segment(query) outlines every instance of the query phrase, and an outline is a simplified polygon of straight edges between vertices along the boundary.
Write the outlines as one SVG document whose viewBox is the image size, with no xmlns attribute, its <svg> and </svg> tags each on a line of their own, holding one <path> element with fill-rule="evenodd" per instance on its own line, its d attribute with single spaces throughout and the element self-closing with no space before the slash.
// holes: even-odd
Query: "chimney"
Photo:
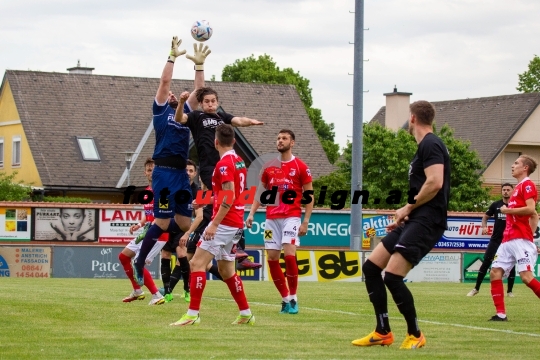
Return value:
<svg viewBox="0 0 540 360">
<path fill-rule="evenodd" d="M 93 70 L 96 68 L 85 67 L 81 67 L 80 64 L 80 60 L 77 61 L 77 66 L 75 67 L 69 68 L 67 69 L 70 75 L 71 74 L 86 74 L 91 75 Z"/>
<path fill-rule="evenodd" d="M 386 97 L 386 105 L 385 126 L 391 130 L 396 131 L 402 128 L 404 124 L 406 124 L 408 120 L 410 112 L 409 108 L 410 104 L 410 97 L 413 93 L 399 92 L 398 93 L 397 88 L 395 85 L 393 92 L 384 94 Z"/>
</svg>

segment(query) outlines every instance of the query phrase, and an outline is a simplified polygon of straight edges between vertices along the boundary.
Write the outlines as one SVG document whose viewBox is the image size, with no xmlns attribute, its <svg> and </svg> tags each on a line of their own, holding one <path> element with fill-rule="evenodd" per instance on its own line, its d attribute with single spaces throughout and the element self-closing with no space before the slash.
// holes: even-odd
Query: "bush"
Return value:
<svg viewBox="0 0 540 360">
<path fill-rule="evenodd" d="M 17 174 L 16 170 L 10 175 L 8 175 L 4 172 L 0 172 L 0 201 L 21 201 L 29 199 L 32 191 L 31 187 L 27 185 L 24 185 L 22 181 L 15 183 L 14 180 Z"/>
<path fill-rule="evenodd" d="M 51 202 L 72 203 L 92 203 L 92 200 L 87 198 L 71 197 L 63 197 L 45 196 L 42 201 L 45 202 Z"/>
</svg>

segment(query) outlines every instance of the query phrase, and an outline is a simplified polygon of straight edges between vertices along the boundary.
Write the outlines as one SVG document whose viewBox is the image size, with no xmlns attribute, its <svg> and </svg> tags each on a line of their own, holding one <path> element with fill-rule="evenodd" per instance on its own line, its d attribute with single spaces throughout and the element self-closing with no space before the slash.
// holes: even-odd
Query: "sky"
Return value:
<svg viewBox="0 0 540 360">
<path fill-rule="evenodd" d="M 353 86 L 355 5 L 359 0 L 211 0 L 202 1 L 87 0 L 2 0 L 0 4 L 0 72 L 3 76 L 6 69 L 64 72 L 80 60 L 82 66 L 95 67 L 94 74 L 145 77 L 159 77 L 170 48 L 171 36 L 178 35 L 183 41 L 181 47 L 192 53 L 194 40 L 190 36 L 191 25 L 195 20 L 208 19 L 214 30 L 212 38 L 206 43 L 212 51 L 205 64 L 205 76 L 208 81 L 213 74 L 220 81 L 223 67 L 251 55 L 269 54 L 280 68 L 292 68 L 310 81 L 313 97 L 313 107 L 321 109 L 324 120 L 335 125 L 336 141 L 342 148 L 351 138 L 353 125 Z M 515 94 L 519 75 L 525 71 L 535 54 L 540 55 L 540 0 L 449 0 L 445 1 L 421 0 L 365 0 L 364 8 L 364 34 L 363 121 L 369 121 L 386 101 L 383 93 L 391 92 L 396 85 L 399 91 L 412 93 L 411 101 L 421 100 L 438 101 Z M 182 58 L 175 66 L 174 79 L 193 79 L 193 62 Z"/>
</svg>

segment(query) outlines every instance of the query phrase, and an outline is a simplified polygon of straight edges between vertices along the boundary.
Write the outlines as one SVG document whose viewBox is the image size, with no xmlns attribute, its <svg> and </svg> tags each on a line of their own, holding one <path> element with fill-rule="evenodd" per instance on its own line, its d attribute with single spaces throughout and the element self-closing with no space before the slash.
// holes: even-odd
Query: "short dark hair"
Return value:
<svg viewBox="0 0 540 360">
<path fill-rule="evenodd" d="M 501 185 L 501 189 L 506 186 L 508 186 L 512 188 L 513 190 L 513 185 L 509 183 L 505 183 Z"/>
<path fill-rule="evenodd" d="M 281 129 L 278 134 L 280 134 L 284 133 L 289 134 L 292 140 L 295 140 L 295 135 L 293 131 L 289 129 Z"/>
<path fill-rule="evenodd" d="M 533 173 L 535 171 L 538 164 L 536 160 L 532 157 L 528 155 L 523 154 L 518 157 L 522 159 L 523 166 L 528 166 L 527 176 Z"/>
<path fill-rule="evenodd" d="M 197 90 L 196 89 L 195 95 L 198 102 L 201 103 L 203 102 L 205 96 L 210 95 L 215 95 L 217 101 L 218 99 L 218 95 L 216 91 L 209 87 L 203 87 Z"/>
<path fill-rule="evenodd" d="M 227 124 L 221 124 L 217 126 L 216 131 L 216 137 L 220 145 L 228 147 L 233 145 L 234 135 L 234 129 L 231 125 Z"/>
<path fill-rule="evenodd" d="M 145 162 L 144 165 L 145 169 L 147 165 L 154 165 L 155 162 L 154 161 L 152 158 L 148 157 Z"/>
<path fill-rule="evenodd" d="M 196 172 L 197 172 L 197 167 L 194 161 L 190 159 L 187 159 L 186 163 L 186 167 L 189 166 L 193 166 Z"/>
<path fill-rule="evenodd" d="M 421 100 L 415 102 L 410 105 L 410 110 L 411 114 L 415 115 L 416 119 L 422 124 L 427 125 L 432 125 L 435 117 L 435 109 L 431 103 L 427 101 Z"/>
</svg>

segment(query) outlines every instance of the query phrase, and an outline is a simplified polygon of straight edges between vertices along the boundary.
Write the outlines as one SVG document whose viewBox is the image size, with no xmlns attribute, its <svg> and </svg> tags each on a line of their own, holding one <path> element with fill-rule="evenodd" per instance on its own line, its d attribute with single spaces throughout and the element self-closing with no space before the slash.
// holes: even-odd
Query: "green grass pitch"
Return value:
<svg viewBox="0 0 540 360">
<path fill-rule="evenodd" d="M 245 282 L 247 296 L 257 320 L 254 326 L 231 326 L 238 312 L 226 286 L 218 281 L 208 281 L 202 304 L 200 326 L 170 327 L 170 323 L 178 320 L 188 306 L 177 294 L 175 301 L 159 306 L 148 306 L 149 294 L 145 300 L 126 304 L 120 301 L 131 292 L 128 280 L 84 279 L 34 279 L 0 278 L 0 359 L 91 359 L 118 358 L 123 359 L 162 358 L 195 359 L 256 359 L 277 358 L 300 359 L 479 359 L 540 359 L 540 300 L 524 285 L 515 285 L 515 298 L 506 298 L 509 321 L 493 323 L 486 321 L 495 313 L 488 284 L 484 284 L 477 296 L 470 298 L 465 296 L 473 284 L 435 283 L 408 283 L 414 296 L 421 327 L 427 338 L 427 347 L 416 350 L 398 350 L 406 331 L 405 323 L 389 296 L 389 311 L 396 342 L 390 347 L 359 348 L 350 344 L 351 340 L 364 336 L 374 329 L 375 321 L 363 283 L 329 283 L 299 282 L 300 313 L 296 315 L 280 315 L 280 296 L 271 282 Z M 176 292 L 180 294 L 181 282 Z"/>
</svg>

